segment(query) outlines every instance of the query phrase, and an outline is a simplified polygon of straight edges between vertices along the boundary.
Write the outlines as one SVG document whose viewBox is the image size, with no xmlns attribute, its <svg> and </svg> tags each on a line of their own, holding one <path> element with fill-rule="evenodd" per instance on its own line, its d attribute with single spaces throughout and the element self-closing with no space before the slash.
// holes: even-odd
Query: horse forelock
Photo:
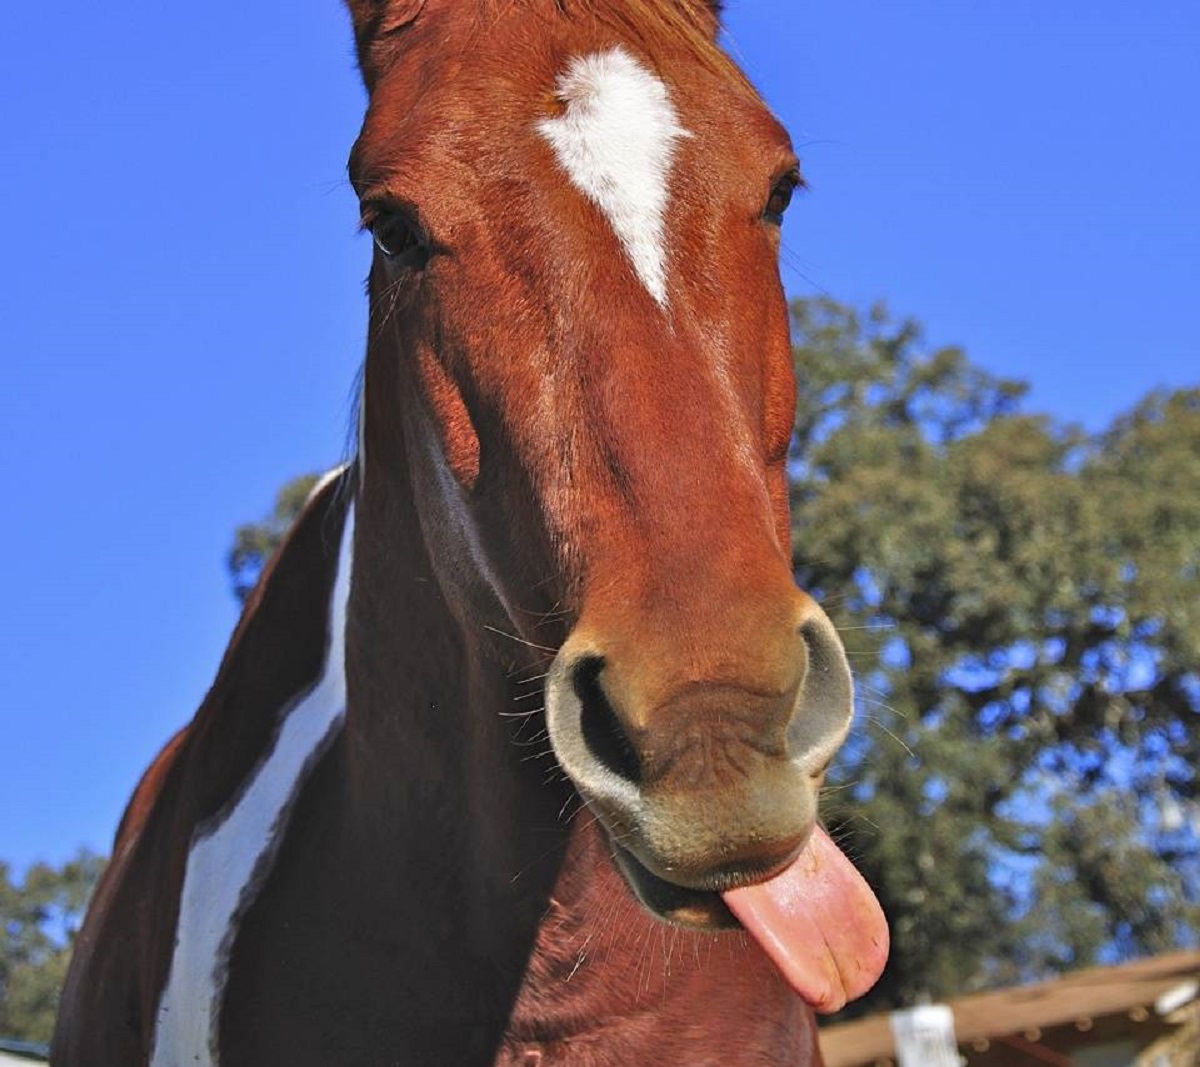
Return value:
<svg viewBox="0 0 1200 1067">
<path fill-rule="evenodd" d="M 665 49 L 679 53 L 732 80 L 744 83 L 746 78 L 717 42 L 724 4 L 715 0 L 377 0 L 347 0 L 354 24 L 360 67 L 369 91 L 381 73 L 403 55 L 408 30 L 435 21 L 451 30 L 442 40 L 470 52 L 482 36 L 492 32 L 501 20 L 512 18 L 546 20 L 604 27 L 652 54 Z"/>
</svg>

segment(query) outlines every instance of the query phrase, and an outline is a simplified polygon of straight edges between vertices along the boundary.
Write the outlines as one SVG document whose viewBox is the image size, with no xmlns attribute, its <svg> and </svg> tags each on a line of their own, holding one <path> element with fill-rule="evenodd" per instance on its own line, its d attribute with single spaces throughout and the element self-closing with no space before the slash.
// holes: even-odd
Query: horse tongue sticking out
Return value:
<svg viewBox="0 0 1200 1067">
<path fill-rule="evenodd" d="M 768 882 L 724 892 L 724 901 L 743 926 L 766 953 L 792 988 L 815 1010 L 830 1014 L 868 991 L 879 978 L 888 957 L 889 933 L 879 902 L 859 872 L 823 830 L 817 826 L 796 861 Z"/>
</svg>

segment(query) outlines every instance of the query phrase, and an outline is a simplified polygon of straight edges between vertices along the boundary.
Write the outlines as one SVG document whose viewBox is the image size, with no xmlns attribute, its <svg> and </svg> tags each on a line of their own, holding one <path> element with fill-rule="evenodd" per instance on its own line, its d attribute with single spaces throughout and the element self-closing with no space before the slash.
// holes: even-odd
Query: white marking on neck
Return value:
<svg viewBox="0 0 1200 1067">
<path fill-rule="evenodd" d="M 536 128 L 549 143 L 573 184 L 605 214 L 641 282 L 661 306 L 667 307 L 665 214 L 676 141 L 692 134 L 681 126 L 666 84 L 624 49 L 618 46 L 608 51 L 575 58 L 557 83 L 557 96 L 566 108 L 561 116 L 540 121 Z"/>
<path fill-rule="evenodd" d="M 272 747 L 251 775 L 239 800 L 217 825 L 198 828 L 191 843 L 180 900 L 175 949 L 159 1005 L 150 1067 L 217 1067 L 220 1015 L 232 949 L 242 920 L 268 876 L 302 785 L 340 728 L 346 707 L 345 628 L 352 564 L 354 513 L 351 505 L 345 521 L 329 615 L 326 659 L 319 682 L 287 713 Z"/>
<path fill-rule="evenodd" d="M 333 482 L 342 476 L 350 466 L 353 461 L 347 461 L 333 468 L 321 475 L 307 494 L 303 507 L 307 507 Z"/>
</svg>

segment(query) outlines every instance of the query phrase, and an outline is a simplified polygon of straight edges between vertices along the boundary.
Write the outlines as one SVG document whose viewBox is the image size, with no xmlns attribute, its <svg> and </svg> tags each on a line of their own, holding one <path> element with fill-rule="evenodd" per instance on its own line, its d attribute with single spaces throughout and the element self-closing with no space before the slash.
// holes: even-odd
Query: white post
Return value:
<svg viewBox="0 0 1200 1067">
<path fill-rule="evenodd" d="M 960 1061 L 955 1036 L 953 1012 L 947 1005 L 925 1005 L 892 1013 L 890 1019 L 899 1067 L 959 1067 Z"/>
</svg>

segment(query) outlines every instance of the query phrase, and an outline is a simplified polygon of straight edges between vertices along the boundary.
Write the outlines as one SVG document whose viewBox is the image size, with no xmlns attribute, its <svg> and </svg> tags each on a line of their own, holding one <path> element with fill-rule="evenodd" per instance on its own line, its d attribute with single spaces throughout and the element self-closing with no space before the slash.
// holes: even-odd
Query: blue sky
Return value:
<svg viewBox="0 0 1200 1067">
<path fill-rule="evenodd" d="M 189 717 L 207 687 L 236 616 L 222 561 L 236 523 L 259 516 L 285 477 L 334 464 L 342 455 L 366 319 L 361 283 L 369 257 L 343 167 L 363 109 L 345 16 L 335 0 L 214 0 L 201 6 L 67 0 L 51 9 L 14 4 L 0 46 L 0 235 L 0 448 L 10 470 L 0 545 L 7 594 L 0 609 L 0 737 L 0 860 L 65 859 L 79 843 L 104 850 L 135 779 L 168 735 Z M 987 368 L 1033 382 L 1029 407 L 1098 427 L 1153 386 L 1196 384 L 1200 371 L 1193 320 L 1200 267 L 1200 5 L 1184 0 L 1135 5 L 1107 0 L 803 4 L 793 0 L 731 0 L 731 38 L 751 75 L 795 135 L 812 188 L 786 222 L 788 290 L 862 302 L 884 297 L 895 311 L 922 318 L 933 343 L 961 343 Z"/>
</svg>

